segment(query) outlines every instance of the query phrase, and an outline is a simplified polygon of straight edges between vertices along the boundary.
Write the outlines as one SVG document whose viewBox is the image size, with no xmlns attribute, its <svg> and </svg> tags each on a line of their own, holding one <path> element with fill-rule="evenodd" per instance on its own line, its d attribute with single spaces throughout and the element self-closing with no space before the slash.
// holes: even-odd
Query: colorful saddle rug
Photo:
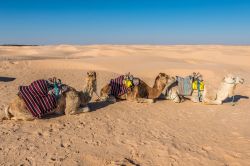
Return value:
<svg viewBox="0 0 250 166">
<path fill-rule="evenodd" d="M 140 80 L 139 78 L 135 78 L 134 76 L 129 73 L 128 74 L 122 75 L 114 79 L 111 79 L 110 84 L 111 88 L 111 92 L 110 94 L 116 97 L 117 97 L 126 93 L 134 87 L 140 84 Z"/>
<path fill-rule="evenodd" d="M 117 97 L 124 94 L 128 92 L 129 88 L 125 86 L 127 85 L 125 84 L 124 83 L 124 75 L 122 75 L 114 79 L 111 79 L 110 83 L 111 89 L 111 93 L 110 91 L 111 95 L 112 95 L 116 97 Z"/>
<path fill-rule="evenodd" d="M 192 88 L 192 84 L 193 80 L 192 78 L 188 76 L 184 78 L 182 77 L 177 76 L 176 79 L 177 77 L 178 86 L 178 90 L 180 95 L 186 96 L 190 96 L 191 95 L 193 90 Z"/>
<path fill-rule="evenodd" d="M 49 81 L 45 80 L 37 80 L 33 82 L 28 86 L 20 86 L 19 89 L 19 93 L 23 99 L 26 104 L 28 109 L 32 114 L 35 117 L 40 118 L 44 115 L 50 112 L 57 107 L 57 103 L 56 96 L 54 93 L 50 93 L 49 95 L 49 91 L 53 89 L 53 84 L 50 84 Z"/>
</svg>

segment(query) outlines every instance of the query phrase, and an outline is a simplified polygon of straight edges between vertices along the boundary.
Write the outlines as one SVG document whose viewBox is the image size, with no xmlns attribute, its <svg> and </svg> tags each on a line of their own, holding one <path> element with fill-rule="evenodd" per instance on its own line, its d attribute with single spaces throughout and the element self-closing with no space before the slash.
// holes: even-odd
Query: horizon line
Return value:
<svg viewBox="0 0 250 166">
<path fill-rule="evenodd" d="M 102 43 L 90 44 L 86 44 L 64 43 L 56 43 L 54 44 L 0 44 L 0 46 L 14 46 L 18 47 L 27 46 L 53 46 L 64 45 L 81 46 L 85 46 L 98 45 L 102 46 L 103 45 L 109 45 L 120 46 L 125 45 L 129 46 L 136 45 L 143 45 L 160 46 L 179 46 L 184 45 L 197 46 L 202 45 L 207 46 L 211 46 L 215 45 L 220 46 L 250 46 L 250 42 L 249 44 L 235 44 L 217 43 L 201 43 L 199 44 L 195 43 L 189 44 L 191 43 L 171 44 L 160 44 L 139 43 L 127 44 L 129 43 L 124 44 L 118 43 Z"/>
</svg>

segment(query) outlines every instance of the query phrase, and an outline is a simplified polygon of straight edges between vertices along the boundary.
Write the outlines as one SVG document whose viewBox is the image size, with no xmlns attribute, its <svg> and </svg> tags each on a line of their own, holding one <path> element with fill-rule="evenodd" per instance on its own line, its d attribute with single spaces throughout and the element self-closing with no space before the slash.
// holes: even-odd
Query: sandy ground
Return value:
<svg viewBox="0 0 250 166">
<path fill-rule="evenodd" d="M 55 76 L 61 78 L 63 82 L 80 90 L 85 85 L 83 81 L 87 70 L 97 70 L 98 91 L 115 76 L 130 71 L 136 76 L 141 77 L 151 86 L 157 73 L 164 72 L 172 76 L 179 75 L 184 76 L 196 71 L 201 72 L 210 86 L 216 88 L 225 74 L 230 73 L 238 74 L 245 79 L 245 84 L 237 86 L 236 93 L 237 104 L 233 107 L 229 101 L 219 106 L 211 106 L 193 103 L 189 101 L 179 104 L 164 100 L 151 104 L 142 104 L 124 101 L 113 104 L 91 102 L 89 105 L 92 112 L 71 116 L 49 117 L 45 119 L 28 122 L 4 120 L 0 121 L 0 165 L 141 165 L 163 166 L 168 165 L 210 165 L 231 166 L 250 165 L 250 103 L 248 98 L 250 94 L 250 46 L 242 46 L 152 46 L 148 45 L 138 46 L 97 45 L 87 46 L 80 46 L 61 45 L 55 46 L 0 47 L 0 112 L 3 117 L 3 107 L 15 96 L 19 85 L 26 85 L 37 79 Z"/>
</svg>

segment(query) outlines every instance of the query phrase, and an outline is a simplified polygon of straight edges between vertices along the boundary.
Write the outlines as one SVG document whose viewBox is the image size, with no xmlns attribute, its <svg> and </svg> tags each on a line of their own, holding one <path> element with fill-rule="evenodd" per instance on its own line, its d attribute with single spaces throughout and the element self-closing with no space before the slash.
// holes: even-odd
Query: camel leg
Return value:
<svg viewBox="0 0 250 166">
<path fill-rule="evenodd" d="M 222 101 L 220 100 L 216 100 L 212 102 L 213 104 L 217 105 L 221 105 L 222 103 Z"/>
<path fill-rule="evenodd" d="M 68 115 L 73 115 L 81 113 L 88 112 L 90 111 L 89 107 L 86 105 L 84 107 L 80 107 L 81 103 L 81 102 L 77 94 L 73 92 L 69 92 L 68 94 L 67 92 L 66 99 L 66 103 L 65 114 Z M 62 103 L 64 103 L 63 101 Z"/>
<path fill-rule="evenodd" d="M 78 109 L 77 113 L 83 113 L 90 112 L 90 109 L 87 105 L 83 107 L 79 109 Z"/>
<path fill-rule="evenodd" d="M 110 95 L 106 100 L 106 101 L 114 103 L 116 103 L 116 98 L 114 96 Z"/>
<path fill-rule="evenodd" d="M 6 107 L 5 112 L 7 118 L 13 120 L 23 120 L 28 121 L 36 119 L 33 116 L 27 108 L 23 100 L 19 97 L 17 97 L 17 99 L 16 97 L 12 103 L 10 103 L 10 105 Z"/>
<path fill-rule="evenodd" d="M 139 103 L 154 103 L 156 101 L 153 99 L 139 98 L 138 98 L 135 100 Z"/>
<path fill-rule="evenodd" d="M 78 94 L 74 92 L 68 92 L 66 95 L 66 104 L 65 111 L 65 115 L 70 115 L 75 114 L 77 113 L 80 106 L 81 101 L 80 100 Z"/>
<path fill-rule="evenodd" d="M 183 102 L 184 99 L 177 94 L 179 93 L 173 93 L 169 96 L 167 96 L 167 100 L 171 100 L 175 103 L 179 103 Z"/>
<path fill-rule="evenodd" d="M 20 121 L 18 120 L 27 121 L 31 121 L 35 119 L 33 116 L 17 116 L 15 117 L 11 117 L 11 120 Z"/>
<path fill-rule="evenodd" d="M 191 96 L 190 100 L 195 103 L 199 103 L 200 102 L 197 96 Z"/>
<path fill-rule="evenodd" d="M 177 95 L 173 100 L 174 103 L 180 103 L 184 101 Z"/>
<path fill-rule="evenodd" d="M 106 101 L 113 100 L 108 98 L 111 98 L 111 95 L 109 95 L 111 90 L 111 86 L 108 84 L 102 88 L 100 92 L 100 97 L 101 101 Z"/>
<path fill-rule="evenodd" d="M 182 98 L 183 97 L 179 96 L 177 88 L 173 87 L 175 88 L 170 89 L 166 94 L 166 98 L 167 100 L 171 100 L 175 103 L 179 103 L 183 102 Z"/>
<path fill-rule="evenodd" d="M 75 111 L 70 112 L 69 115 L 74 115 L 82 113 L 90 112 L 90 108 L 88 106 L 84 106 L 84 107 L 79 108 Z"/>
<path fill-rule="evenodd" d="M 61 115 L 65 114 L 66 102 L 66 97 L 65 96 L 61 96 L 60 100 L 59 98 L 57 109 L 56 107 L 55 111 L 52 112 L 55 113 L 57 115 Z"/>
<path fill-rule="evenodd" d="M 110 95 L 108 96 L 104 96 L 100 97 L 101 101 L 105 101 L 109 102 L 116 103 L 116 98 L 114 96 Z"/>
<path fill-rule="evenodd" d="M 222 103 L 222 101 L 220 100 L 208 100 L 208 99 L 202 102 L 205 104 L 210 105 L 221 105 Z"/>
<path fill-rule="evenodd" d="M 35 119 L 31 113 L 26 109 L 22 110 L 20 110 L 17 112 L 15 112 L 14 116 L 10 119 L 12 120 L 20 120 L 27 121 L 31 121 Z"/>
</svg>

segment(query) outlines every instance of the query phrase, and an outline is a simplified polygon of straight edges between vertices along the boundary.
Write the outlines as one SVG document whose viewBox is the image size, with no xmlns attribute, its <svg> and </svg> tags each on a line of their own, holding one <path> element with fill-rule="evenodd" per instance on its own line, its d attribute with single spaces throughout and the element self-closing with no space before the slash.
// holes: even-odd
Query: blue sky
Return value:
<svg viewBox="0 0 250 166">
<path fill-rule="evenodd" d="M 250 1 L 246 0 L 148 0 L 58 0 L 0 0 L 0 44 L 100 44 L 238 44 L 250 44 Z"/>
</svg>

